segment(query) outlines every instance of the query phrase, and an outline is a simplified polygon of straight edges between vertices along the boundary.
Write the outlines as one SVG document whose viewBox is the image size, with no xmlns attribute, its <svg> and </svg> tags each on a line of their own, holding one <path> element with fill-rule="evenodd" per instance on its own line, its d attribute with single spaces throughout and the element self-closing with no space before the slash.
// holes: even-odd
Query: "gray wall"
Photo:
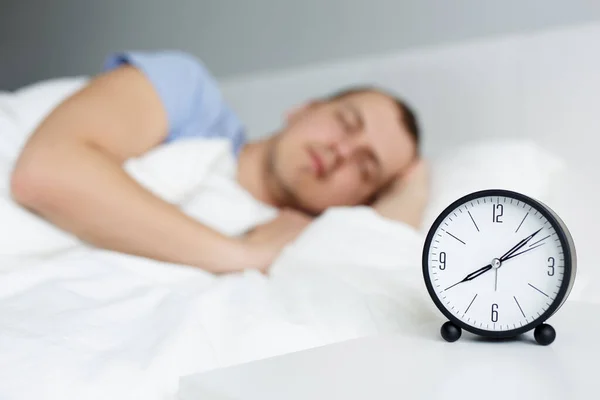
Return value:
<svg viewBox="0 0 600 400">
<path fill-rule="evenodd" d="M 222 77 L 391 51 L 423 45 L 433 45 L 483 36 L 535 30 L 561 25 L 568 25 L 600 19 L 600 0 L 505 0 L 501 1 L 465 0 L 304 0 L 300 1 L 278 0 L 104 0 L 91 1 L 71 0 L 0 0 L 0 89 L 11 89 L 30 82 L 55 76 L 90 74 L 97 72 L 106 53 L 120 49 L 180 48 L 200 56 L 218 77 Z"/>
</svg>

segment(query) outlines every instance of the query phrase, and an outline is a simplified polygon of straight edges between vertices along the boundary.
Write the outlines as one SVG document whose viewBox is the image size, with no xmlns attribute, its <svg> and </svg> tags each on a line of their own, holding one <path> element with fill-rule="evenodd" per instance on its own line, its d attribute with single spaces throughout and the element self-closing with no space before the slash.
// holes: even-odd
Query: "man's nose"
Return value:
<svg viewBox="0 0 600 400">
<path fill-rule="evenodd" d="M 348 139 L 338 141 L 334 147 L 336 158 L 339 163 L 346 161 L 353 155 L 356 149 L 357 145 L 355 141 Z"/>
</svg>

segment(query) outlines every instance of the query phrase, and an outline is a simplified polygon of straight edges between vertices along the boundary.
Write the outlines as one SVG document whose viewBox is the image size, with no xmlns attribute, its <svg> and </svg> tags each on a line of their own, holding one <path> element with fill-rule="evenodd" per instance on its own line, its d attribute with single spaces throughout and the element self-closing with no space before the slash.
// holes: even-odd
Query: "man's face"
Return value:
<svg viewBox="0 0 600 400">
<path fill-rule="evenodd" d="M 288 119 L 288 123 L 276 139 L 270 153 L 271 173 L 280 190 L 284 191 L 293 205 L 310 212 L 319 213 L 332 206 L 356 205 L 366 203 L 373 195 L 410 165 L 416 152 L 415 143 L 401 122 L 401 112 L 392 99 L 378 92 L 359 92 L 332 101 L 312 104 L 293 113 Z"/>
</svg>

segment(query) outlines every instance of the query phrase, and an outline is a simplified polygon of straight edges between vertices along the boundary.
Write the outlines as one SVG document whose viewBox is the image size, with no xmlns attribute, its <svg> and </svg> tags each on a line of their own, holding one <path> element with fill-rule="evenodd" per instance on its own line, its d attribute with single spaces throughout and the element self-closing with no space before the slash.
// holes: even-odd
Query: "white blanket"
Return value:
<svg viewBox="0 0 600 400">
<path fill-rule="evenodd" d="M 23 399 L 166 399 L 175 395 L 180 376 L 384 331 L 407 330 L 433 314 L 421 286 L 419 263 L 421 235 L 406 226 L 382 219 L 369 208 L 334 208 L 321 217 L 275 261 L 269 278 L 255 271 L 218 278 L 194 268 L 93 249 L 17 206 L 9 197 L 7 182 L 15 154 L 42 115 L 52 109 L 46 105 L 33 117 L 30 109 L 25 124 L 14 107 L 16 96 L 4 95 L 4 113 L 0 112 L 0 125 L 5 126 L 0 143 L 4 183 L 0 188 L 0 218 L 3 224 L 0 239 L 0 396 L 2 400 Z M 234 182 L 235 166 L 227 142 L 193 140 L 164 146 L 125 165 L 129 174 L 164 200 L 178 204 L 189 215 L 225 233 L 234 235 L 276 216 L 276 211 L 255 201 Z M 75 85 L 61 95 L 79 87 Z"/>
<path fill-rule="evenodd" d="M 217 278 L 194 269 L 89 249 L 76 250 L 44 261 L 21 266 L 3 274 L 0 283 L 0 399 L 96 399 L 167 398 L 175 393 L 180 376 L 375 333 L 409 329 L 433 315 L 420 285 L 418 263 L 419 237 L 401 225 L 381 220 L 368 209 L 338 209 L 330 211 L 278 259 L 269 278 L 254 272 Z M 348 252 L 341 244 L 362 250 L 354 252 L 353 263 L 348 264 Z"/>
</svg>

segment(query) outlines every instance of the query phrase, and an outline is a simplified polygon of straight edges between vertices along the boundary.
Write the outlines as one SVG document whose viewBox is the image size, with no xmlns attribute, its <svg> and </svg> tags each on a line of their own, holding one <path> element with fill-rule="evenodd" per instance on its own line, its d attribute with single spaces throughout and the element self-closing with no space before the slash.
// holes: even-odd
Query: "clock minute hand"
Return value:
<svg viewBox="0 0 600 400">
<path fill-rule="evenodd" d="M 540 232 L 543 228 L 540 228 L 540 229 L 522 240 L 501 257 L 499 259 L 500 262 L 506 261 L 508 259 L 517 251 L 527 244 L 532 238 Z"/>
<path fill-rule="evenodd" d="M 462 280 L 450 286 L 443 291 L 446 291 L 459 284 L 465 282 L 469 281 L 483 274 L 493 268 L 492 267 L 492 266 L 493 265 L 489 264 L 469 274 Z"/>
</svg>

